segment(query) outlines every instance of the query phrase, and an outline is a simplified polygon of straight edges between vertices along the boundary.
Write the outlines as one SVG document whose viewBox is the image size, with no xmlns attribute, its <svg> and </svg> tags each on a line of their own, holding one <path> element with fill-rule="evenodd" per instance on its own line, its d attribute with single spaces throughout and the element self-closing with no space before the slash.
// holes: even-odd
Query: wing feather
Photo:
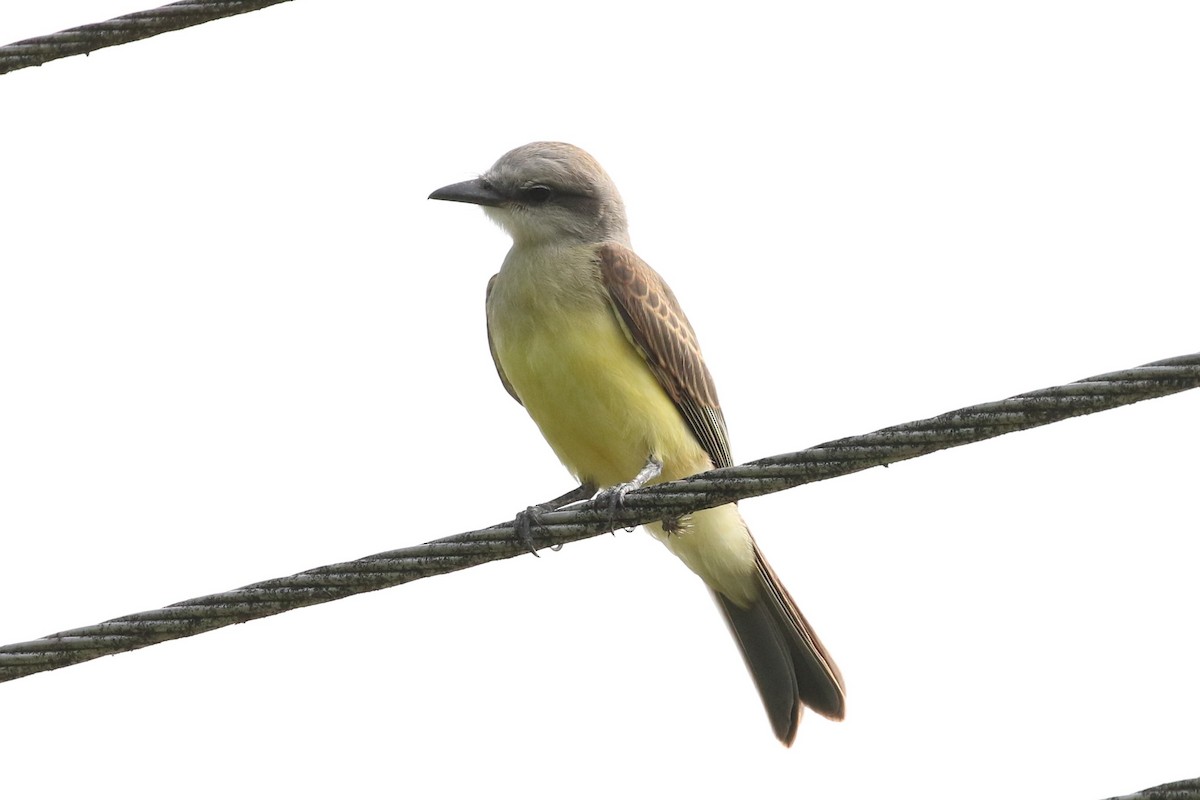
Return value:
<svg viewBox="0 0 1200 800">
<path fill-rule="evenodd" d="M 715 466 L 732 466 L 727 429 L 717 396 L 715 385 L 706 365 L 693 329 L 669 286 L 649 265 L 628 248 L 616 243 L 606 243 L 597 248 L 597 258 L 604 284 L 628 336 L 674 403 Z"/>
<path fill-rule="evenodd" d="M 503 369 L 497 354 L 489 320 L 487 328 L 487 332 L 489 349 L 497 374 L 505 389 L 517 402 L 523 406 L 523 404 L 506 375 Z M 487 287 L 485 301 L 490 298 L 494 284 L 499 276 L 498 272 L 490 278 Z"/>
</svg>

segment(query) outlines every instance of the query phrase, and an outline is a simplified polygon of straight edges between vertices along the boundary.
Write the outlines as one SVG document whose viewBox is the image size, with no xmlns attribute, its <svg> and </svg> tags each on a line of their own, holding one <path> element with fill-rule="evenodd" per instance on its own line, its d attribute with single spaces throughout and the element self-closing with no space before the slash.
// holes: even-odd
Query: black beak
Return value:
<svg viewBox="0 0 1200 800">
<path fill-rule="evenodd" d="M 498 192 L 482 179 L 473 179 L 439 188 L 429 195 L 429 199 L 463 202 L 477 205 L 495 207 L 506 203 L 508 199 Z"/>
</svg>

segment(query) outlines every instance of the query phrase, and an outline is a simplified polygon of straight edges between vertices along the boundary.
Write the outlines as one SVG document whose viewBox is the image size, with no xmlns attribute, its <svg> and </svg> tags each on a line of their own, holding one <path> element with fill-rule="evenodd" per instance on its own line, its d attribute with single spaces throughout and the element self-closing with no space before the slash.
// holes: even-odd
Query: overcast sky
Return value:
<svg viewBox="0 0 1200 800">
<path fill-rule="evenodd" d="M 698 332 L 719 388 L 738 462 L 1200 349 L 1200 6 L 1190 2 L 828 3 L 687 4 L 527 2 L 366 3 L 305 0 L 0 77 L 0 642 L 12 642 L 498 522 L 573 485 L 534 427 L 497 381 L 486 347 L 482 296 L 508 241 L 477 209 L 425 200 L 434 188 L 478 174 L 509 148 L 537 139 L 568 140 L 593 152 L 623 190 L 636 250 L 670 281 Z M 790 751 L 777 744 L 737 651 L 699 581 L 646 534 L 623 533 L 0 685 L 1 781 L 13 798 L 114 790 L 127 797 L 607 797 L 618 796 L 1102 798 L 1200 774 L 1197 465 L 1200 394 L 1193 391 L 743 503 L 755 536 L 842 668 L 848 687 L 848 719 L 836 725 L 811 714 Z M 137 11 L 128 1 L 5 0 L 0 43 Z"/>
</svg>

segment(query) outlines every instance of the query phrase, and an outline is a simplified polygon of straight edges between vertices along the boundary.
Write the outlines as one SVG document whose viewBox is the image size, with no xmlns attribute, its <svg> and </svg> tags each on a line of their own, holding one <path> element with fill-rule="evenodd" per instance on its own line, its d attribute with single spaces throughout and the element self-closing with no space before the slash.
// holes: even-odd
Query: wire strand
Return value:
<svg viewBox="0 0 1200 800">
<path fill-rule="evenodd" d="M 148 10 L 138 11 L 101 22 L 88 24 L 0 46 L 0 74 L 43 64 L 55 60 L 144 39 L 223 18 L 246 13 L 282 3 L 289 0 L 184 0 Z"/>
<path fill-rule="evenodd" d="M 1108 798 L 1108 800 L 1200 800 L 1200 778 L 1169 783 L 1145 789 L 1131 794 Z"/>
<path fill-rule="evenodd" d="M 540 515 L 531 533 L 534 548 L 553 547 L 624 528 L 921 456 L 933 452 L 1185 390 L 1200 387 L 1200 352 L 962 409 L 866 434 L 832 441 L 802 451 L 780 455 L 630 492 L 619 510 L 593 500 Z M 527 553 L 528 548 L 510 521 L 492 527 L 314 569 L 55 634 L 37 640 L 0 646 L 0 682 L 298 609 Z"/>
</svg>

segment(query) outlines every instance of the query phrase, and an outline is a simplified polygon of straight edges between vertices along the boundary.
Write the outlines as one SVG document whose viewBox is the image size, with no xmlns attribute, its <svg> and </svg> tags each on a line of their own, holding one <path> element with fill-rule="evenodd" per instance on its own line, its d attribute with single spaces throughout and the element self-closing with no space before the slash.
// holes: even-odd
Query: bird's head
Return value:
<svg viewBox="0 0 1200 800">
<path fill-rule="evenodd" d="M 487 214 L 510 234 L 517 245 L 562 242 L 596 243 L 606 241 L 629 243 L 623 202 L 612 180 L 592 156 L 578 147 L 561 142 L 536 142 L 516 148 L 505 154 L 486 172 L 478 178 L 440 188 L 429 196 L 433 199 L 471 203 L 482 207 Z"/>
</svg>

